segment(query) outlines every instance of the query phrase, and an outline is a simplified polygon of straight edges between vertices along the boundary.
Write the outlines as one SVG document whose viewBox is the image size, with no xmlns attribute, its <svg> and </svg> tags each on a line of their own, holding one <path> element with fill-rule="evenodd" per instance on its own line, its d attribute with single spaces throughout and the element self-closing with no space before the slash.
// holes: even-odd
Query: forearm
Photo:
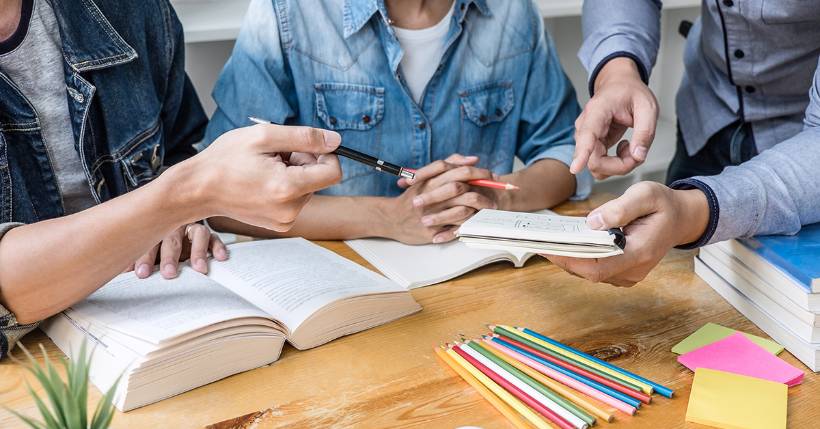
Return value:
<svg viewBox="0 0 820 429">
<path fill-rule="evenodd" d="M 506 210 L 519 211 L 533 211 L 552 207 L 566 200 L 575 193 L 576 185 L 576 177 L 570 173 L 566 163 L 553 159 L 543 159 L 524 169 L 502 177 L 502 181 L 516 185 L 521 189 L 514 191 L 499 191 L 500 207 Z"/>
<path fill-rule="evenodd" d="M 292 229 L 286 232 L 278 232 L 242 223 L 232 219 L 222 217 L 209 219 L 209 224 L 218 231 L 228 232 L 262 238 L 301 237 L 313 240 L 341 240 L 371 237 L 389 237 L 389 229 L 384 221 L 385 216 L 382 208 L 386 202 L 387 198 L 373 197 L 356 197 L 315 195 L 308 203 L 299 215 Z"/>
<path fill-rule="evenodd" d="M 62 310 L 91 293 L 119 273 L 172 230 L 185 223 L 197 219 L 198 214 L 186 196 L 175 169 L 170 169 L 155 181 L 135 191 L 76 214 L 23 226 L 11 230 L 0 241 L 0 303 L 15 315 L 19 323 L 24 324 L 44 319 Z"/>
</svg>

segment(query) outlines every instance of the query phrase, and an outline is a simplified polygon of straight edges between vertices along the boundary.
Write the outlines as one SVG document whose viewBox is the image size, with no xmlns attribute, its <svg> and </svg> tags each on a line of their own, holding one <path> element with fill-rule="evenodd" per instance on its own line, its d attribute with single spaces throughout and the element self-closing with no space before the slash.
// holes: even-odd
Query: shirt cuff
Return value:
<svg viewBox="0 0 820 429">
<path fill-rule="evenodd" d="M 554 159 L 563 163 L 568 167 L 570 166 L 574 155 L 575 145 L 563 144 L 562 145 L 550 147 L 545 150 L 527 162 L 527 168 L 540 160 L 547 159 Z M 574 201 L 587 199 L 591 193 L 592 186 L 594 179 L 586 167 L 583 171 L 575 175 L 576 183 L 576 190 L 574 195 L 569 199 Z"/>
<path fill-rule="evenodd" d="M 720 216 L 720 209 L 718 200 L 712 188 L 703 181 L 693 178 L 675 181 L 669 187 L 677 190 L 683 190 L 698 189 L 706 195 L 709 208 L 709 221 L 706 229 L 703 235 L 697 240 L 693 242 L 676 247 L 685 250 L 693 249 L 704 246 L 710 242 L 715 234 Z"/>
<path fill-rule="evenodd" d="M 21 325 L 17 322 L 16 317 L 2 306 L 0 306 L 0 359 L 6 356 L 20 338 L 37 327 L 37 323 L 25 325 Z M 23 225 L 19 223 L 4 223 L 0 225 L 0 240 L 10 229 Z"/>
</svg>

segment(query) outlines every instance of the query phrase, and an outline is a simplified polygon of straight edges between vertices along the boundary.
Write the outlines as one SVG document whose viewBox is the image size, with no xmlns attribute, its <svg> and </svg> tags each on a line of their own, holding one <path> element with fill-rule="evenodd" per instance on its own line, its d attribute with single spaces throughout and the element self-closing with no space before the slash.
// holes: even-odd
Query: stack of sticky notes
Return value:
<svg viewBox="0 0 820 429">
<path fill-rule="evenodd" d="M 676 345 L 672 351 L 679 354 L 678 362 L 696 372 L 686 416 L 687 421 L 723 428 L 786 428 L 787 394 L 788 387 L 800 384 L 805 373 L 776 356 L 784 348 L 772 341 L 709 323 Z"/>
</svg>

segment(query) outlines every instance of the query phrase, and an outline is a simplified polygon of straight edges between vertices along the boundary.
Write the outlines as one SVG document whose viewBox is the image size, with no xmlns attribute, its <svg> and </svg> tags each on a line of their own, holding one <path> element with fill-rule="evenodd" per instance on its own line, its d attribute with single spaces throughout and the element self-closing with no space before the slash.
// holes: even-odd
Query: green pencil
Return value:
<svg viewBox="0 0 820 429">
<path fill-rule="evenodd" d="M 517 378 L 529 385 L 576 416 L 589 425 L 594 425 L 596 420 L 593 416 L 581 409 L 571 402 L 565 399 L 550 389 L 528 375 L 499 358 L 491 351 L 478 341 L 469 341 L 466 344 L 512 374 Z"/>
</svg>

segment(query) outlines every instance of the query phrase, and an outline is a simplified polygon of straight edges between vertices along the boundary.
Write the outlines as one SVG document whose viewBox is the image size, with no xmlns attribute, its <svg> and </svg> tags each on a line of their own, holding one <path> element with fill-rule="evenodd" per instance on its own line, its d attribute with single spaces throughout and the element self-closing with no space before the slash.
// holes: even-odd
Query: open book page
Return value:
<svg viewBox="0 0 820 429">
<path fill-rule="evenodd" d="M 84 300 L 72 307 L 71 317 L 102 327 L 116 330 L 128 335 L 156 344 L 207 326 L 232 319 L 253 317 L 269 318 L 265 313 L 197 271 L 183 264 L 179 277 L 173 280 L 164 280 L 158 272 L 146 279 L 138 279 L 133 272 L 121 274 Z"/>
<path fill-rule="evenodd" d="M 231 256 L 228 261 L 211 266 L 210 277 L 246 300 L 252 303 L 283 324 L 292 332 L 316 311 L 331 303 L 351 297 L 381 293 L 406 292 L 399 285 L 336 254 L 300 238 L 265 240 L 237 244 L 229 246 Z"/>
<path fill-rule="evenodd" d="M 443 244 L 409 245 L 386 239 L 359 239 L 345 242 L 350 247 L 386 276 L 409 289 L 435 284 L 454 278 L 485 265 L 499 261 L 510 261 L 517 266 L 522 265 L 530 255 L 525 252 L 498 250 L 475 249 L 457 241 Z"/>
<path fill-rule="evenodd" d="M 606 231 L 591 230 L 587 225 L 584 217 L 575 217 L 521 212 L 517 212 L 483 209 L 461 226 L 458 232 L 459 237 L 467 236 L 480 238 L 488 237 L 569 243 L 613 244 L 613 237 Z"/>
</svg>

